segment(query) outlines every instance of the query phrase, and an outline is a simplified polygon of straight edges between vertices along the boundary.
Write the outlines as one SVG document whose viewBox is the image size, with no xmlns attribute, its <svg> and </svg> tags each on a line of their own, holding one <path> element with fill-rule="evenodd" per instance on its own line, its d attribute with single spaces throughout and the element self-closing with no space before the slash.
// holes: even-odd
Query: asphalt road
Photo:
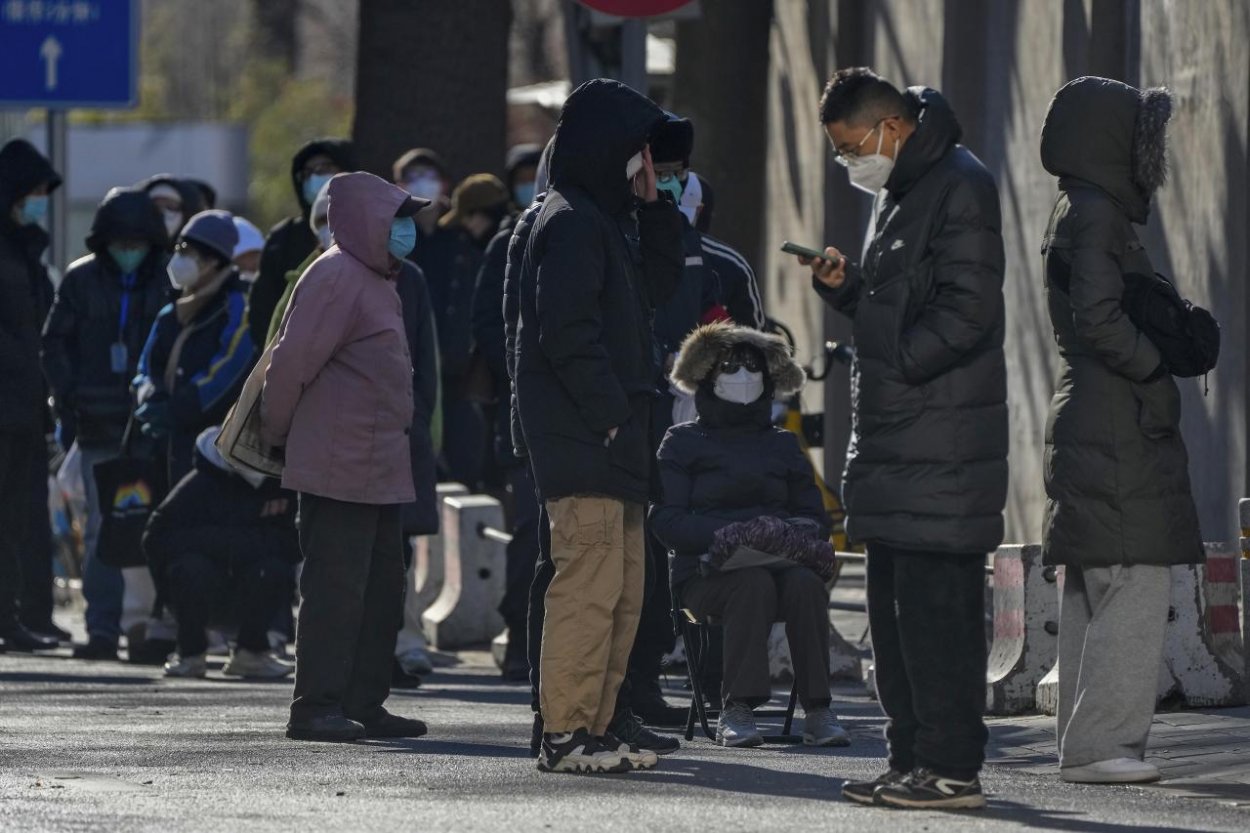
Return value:
<svg viewBox="0 0 1250 833">
<path fill-rule="evenodd" d="M 436 673 L 421 691 L 392 696 L 392 710 L 427 720 L 432 732 L 424 739 L 339 746 L 288 742 L 281 735 L 290 684 L 227 682 L 214 670 L 205 681 L 169 681 L 152 669 L 51 658 L 0 656 L 0 831 L 336 831 L 684 831 L 845 830 L 920 831 L 1032 829 L 1108 833 L 1130 829 L 1247 831 L 1250 827 L 1250 786 L 1189 780 L 1182 789 L 1077 787 L 1061 784 L 1049 754 L 1029 749 L 1047 740 L 1044 720 L 995 721 L 994 746 L 984 780 L 992 798 L 989 810 L 974 814 L 911 813 L 853 806 L 841 801 L 837 791 L 844 779 L 871 776 L 882 768 L 884 751 L 877 708 L 859 692 L 845 691 L 837 702 L 856 741 L 850 750 L 808 750 L 791 746 L 729 751 L 697 738 L 651 773 L 593 777 L 539 774 L 526 753 L 530 717 L 524 688 L 499 683 L 483 654 L 470 654 Z M 1248 717 L 1224 725 L 1250 726 Z"/>
</svg>

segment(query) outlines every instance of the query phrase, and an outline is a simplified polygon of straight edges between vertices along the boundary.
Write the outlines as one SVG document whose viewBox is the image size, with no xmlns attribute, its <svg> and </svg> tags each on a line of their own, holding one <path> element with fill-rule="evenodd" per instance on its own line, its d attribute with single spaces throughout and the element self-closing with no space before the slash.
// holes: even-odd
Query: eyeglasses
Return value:
<svg viewBox="0 0 1250 833">
<path fill-rule="evenodd" d="M 848 158 L 852 156 L 859 157 L 858 151 L 873 134 L 880 128 L 884 121 L 895 116 L 887 116 L 878 120 L 864 137 L 849 151 L 840 151 L 835 148 L 833 152 L 835 161 L 839 164 L 845 167 L 849 166 Z"/>
<path fill-rule="evenodd" d="M 764 371 L 764 362 L 759 358 L 749 354 L 739 356 L 732 356 L 723 360 L 719 364 L 719 372 L 725 374 L 732 374 L 744 369 L 752 373 Z"/>
</svg>

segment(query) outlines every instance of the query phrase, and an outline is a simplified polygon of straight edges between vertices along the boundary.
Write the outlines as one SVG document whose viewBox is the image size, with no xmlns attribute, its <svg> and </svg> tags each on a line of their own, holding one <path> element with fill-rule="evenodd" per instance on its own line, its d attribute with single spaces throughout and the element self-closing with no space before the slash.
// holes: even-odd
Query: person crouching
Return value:
<svg viewBox="0 0 1250 833">
<path fill-rule="evenodd" d="M 284 603 L 289 605 L 294 587 L 294 566 L 301 558 L 295 526 L 295 498 L 275 481 L 255 473 L 236 470 L 222 458 L 214 443 L 221 428 L 212 426 L 197 436 L 193 470 L 175 487 L 151 516 L 143 540 L 144 550 L 155 571 L 164 576 L 178 628 L 178 654 L 165 664 L 166 677 L 202 677 L 206 676 L 207 630 L 215 615 L 233 611 L 238 628 L 236 646 L 222 672 L 227 676 L 276 680 L 293 674 L 294 666 L 278 659 L 271 650 L 267 630 Z"/>
<path fill-rule="evenodd" d="M 684 340 L 671 376 L 676 386 L 694 395 L 699 418 L 668 430 L 658 453 L 664 500 L 653 506 L 650 516 L 653 531 L 672 550 L 671 577 L 675 601 L 701 619 L 716 618 L 724 627 L 723 709 L 718 722 L 717 742 L 726 746 L 756 746 L 764 743 L 751 711 L 771 698 L 767 642 L 774 621 L 784 621 L 794 663 L 799 699 L 805 713 L 803 743 L 818 746 L 846 746 L 850 739 L 830 708 L 828 594 L 824 581 L 832 577 L 832 548 L 826 543 L 831 525 L 809 463 L 795 435 L 773 426 L 770 413 L 775 395 L 790 395 L 802 386 L 805 376 L 780 338 L 743 327 L 719 323 L 700 327 Z M 743 551 L 771 564 L 738 568 Z"/>
</svg>

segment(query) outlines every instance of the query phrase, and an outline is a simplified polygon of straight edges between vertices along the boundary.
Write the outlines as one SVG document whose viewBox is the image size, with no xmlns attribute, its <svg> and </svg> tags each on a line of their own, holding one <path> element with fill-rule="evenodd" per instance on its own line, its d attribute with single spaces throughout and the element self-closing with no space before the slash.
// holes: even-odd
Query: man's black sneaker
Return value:
<svg viewBox="0 0 1250 833">
<path fill-rule="evenodd" d="M 906 779 L 907 773 L 891 769 L 871 781 L 849 782 L 842 787 L 842 796 L 847 800 L 866 805 L 871 805 L 875 803 L 875 793 L 880 787 L 896 785 Z"/>
<path fill-rule="evenodd" d="M 58 640 L 52 637 L 44 636 L 32 632 L 18 622 L 14 621 L 0 634 L 0 638 L 7 646 L 8 651 L 12 652 L 27 653 L 38 651 L 56 649 L 59 645 Z"/>
<path fill-rule="evenodd" d="M 342 715 L 327 715 L 301 720 L 292 719 L 286 727 L 286 737 L 295 740 L 325 742 L 352 743 L 366 736 L 365 726 Z"/>
<path fill-rule="evenodd" d="M 77 659 L 97 661 L 115 661 L 119 660 L 118 647 L 116 642 L 100 636 L 90 636 L 87 643 L 73 647 L 73 657 Z"/>
<path fill-rule="evenodd" d="M 628 709 L 623 709 L 616 717 L 609 727 L 609 733 L 624 743 L 662 755 L 677 751 L 681 747 L 678 738 L 658 734 L 645 727 L 640 719 Z"/>
<path fill-rule="evenodd" d="M 918 768 L 897 784 L 881 787 L 875 792 L 875 803 L 883 806 L 912 809 L 982 809 L 987 805 L 979 779 L 963 780 L 944 777 L 928 769 Z"/>
<path fill-rule="evenodd" d="M 416 719 L 406 718 L 381 710 L 380 714 L 368 719 L 356 719 L 364 728 L 365 737 L 372 739 L 393 738 L 418 738 L 424 736 L 429 729 L 424 722 Z"/>
<path fill-rule="evenodd" d="M 61 642 L 72 642 L 72 634 L 64 629 L 56 625 L 50 618 L 46 620 L 36 622 L 22 621 L 26 628 L 36 634 L 54 638 Z"/>
<path fill-rule="evenodd" d="M 541 772 L 563 772 L 593 774 L 598 773 L 624 773 L 636 769 L 625 745 L 613 745 L 591 735 L 585 728 L 567 733 L 550 733 L 544 734 L 537 766 Z"/>
<path fill-rule="evenodd" d="M 634 682 L 632 689 L 632 694 L 629 704 L 633 712 L 644 724 L 665 728 L 684 728 L 687 722 L 688 710 L 683 707 L 675 707 L 668 704 L 664 697 L 657 679 L 640 683 Z"/>
<path fill-rule="evenodd" d="M 177 649 L 177 644 L 174 640 L 156 639 L 146 639 L 136 645 L 129 643 L 127 651 L 127 663 L 139 665 L 162 666 Z"/>
</svg>

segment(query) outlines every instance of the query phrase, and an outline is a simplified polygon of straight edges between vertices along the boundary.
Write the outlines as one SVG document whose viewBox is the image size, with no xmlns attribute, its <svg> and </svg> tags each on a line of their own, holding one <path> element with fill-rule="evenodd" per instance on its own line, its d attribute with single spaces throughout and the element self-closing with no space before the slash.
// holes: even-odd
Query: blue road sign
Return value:
<svg viewBox="0 0 1250 833">
<path fill-rule="evenodd" d="M 87 108 L 123 108 L 136 106 L 138 97 L 138 47 L 139 17 L 137 0 L 0 0 L 0 107 Z"/>
</svg>

